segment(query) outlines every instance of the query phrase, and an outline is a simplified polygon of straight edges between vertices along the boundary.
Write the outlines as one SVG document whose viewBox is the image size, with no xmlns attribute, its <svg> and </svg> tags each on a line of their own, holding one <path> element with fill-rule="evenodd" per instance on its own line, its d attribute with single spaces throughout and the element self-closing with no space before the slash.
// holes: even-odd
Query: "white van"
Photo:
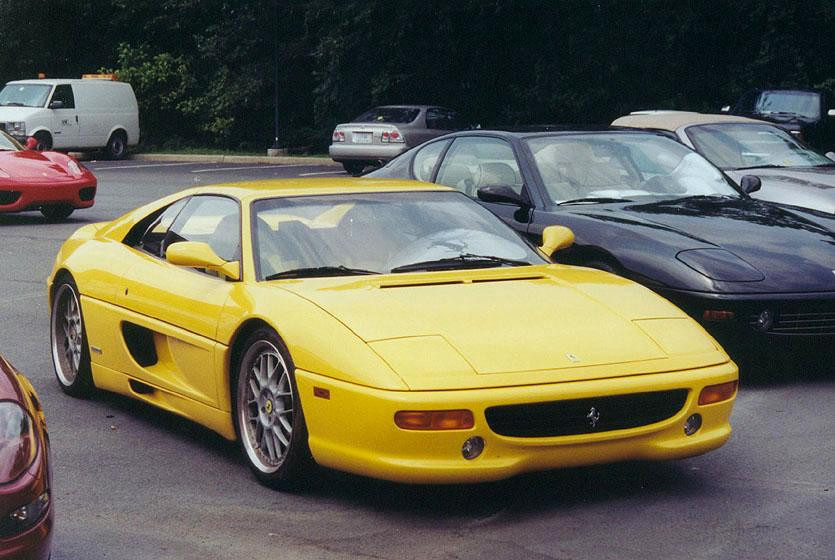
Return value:
<svg viewBox="0 0 835 560">
<path fill-rule="evenodd" d="M 26 137 L 34 137 L 38 143 L 38 149 L 45 150 L 53 149 L 86 151 L 104 149 L 109 158 L 120 159 L 125 155 L 128 146 L 137 145 L 140 136 L 137 101 L 132 87 L 127 83 L 116 81 L 106 74 L 104 78 L 98 77 L 79 79 L 33 79 L 8 82 L 0 92 L 0 128 L 19 140 L 25 141 Z"/>
</svg>

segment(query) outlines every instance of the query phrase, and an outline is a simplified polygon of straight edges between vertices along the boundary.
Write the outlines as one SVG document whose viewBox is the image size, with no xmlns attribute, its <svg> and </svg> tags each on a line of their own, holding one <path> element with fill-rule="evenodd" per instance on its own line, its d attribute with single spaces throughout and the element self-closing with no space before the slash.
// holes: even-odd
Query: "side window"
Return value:
<svg viewBox="0 0 835 560">
<path fill-rule="evenodd" d="M 472 197 L 476 197 L 479 188 L 485 186 L 507 186 L 513 189 L 516 193 L 521 194 L 523 189 L 521 174 L 511 146 L 506 140 L 484 137 L 457 138 L 442 162 L 436 181 L 437 183 L 452 187 Z"/>
<path fill-rule="evenodd" d="M 456 112 L 440 108 L 428 108 L 426 115 L 426 125 L 428 129 L 443 130 L 458 130 L 462 128 L 460 116 Z"/>
<path fill-rule="evenodd" d="M 445 148 L 451 141 L 449 140 L 431 143 L 419 149 L 414 158 L 412 164 L 412 171 L 415 178 L 421 181 L 431 181 L 432 173 L 441 154 Z"/>
<path fill-rule="evenodd" d="M 63 109 L 70 109 L 74 108 L 74 94 L 71 85 L 57 85 L 52 96 L 51 102 L 60 101 L 63 103 Z"/>
<path fill-rule="evenodd" d="M 194 241 L 207 243 L 217 255 L 227 261 L 235 261 L 241 259 L 241 243 L 240 209 L 237 202 L 229 198 L 216 196 L 193 196 L 188 202 L 183 210 L 177 216 L 165 235 L 162 250 L 174 243 L 184 241 Z"/>
<path fill-rule="evenodd" d="M 188 200 L 188 198 L 184 198 L 174 203 L 163 210 L 150 224 L 134 246 L 158 257 L 163 257 L 162 247 L 162 243 L 169 228 Z"/>
</svg>

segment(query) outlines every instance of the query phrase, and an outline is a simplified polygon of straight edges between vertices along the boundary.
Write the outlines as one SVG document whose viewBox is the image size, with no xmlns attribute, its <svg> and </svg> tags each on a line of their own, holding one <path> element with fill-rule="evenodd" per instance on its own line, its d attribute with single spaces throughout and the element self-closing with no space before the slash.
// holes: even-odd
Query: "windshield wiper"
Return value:
<svg viewBox="0 0 835 560">
<path fill-rule="evenodd" d="M 293 269 L 271 274 L 264 279 L 268 281 L 283 278 L 325 277 L 330 276 L 372 275 L 381 273 L 374 271 L 347 267 L 343 265 L 331 266 L 309 267 Z"/>
<path fill-rule="evenodd" d="M 592 204 L 597 203 L 631 202 L 633 200 L 625 198 L 604 197 L 587 197 L 583 198 L 579 198 L 562 201 L 557 204 L 560 205 L 581 204 L 586 203 Z"/>
<path fill-rule="evenodd" d="M 788 166 L 772 164 L 767 164 L 765 165 L 756 165 L 734 168 L 732 169 L 735 171 L 743 170 L 758 169 L 782 168 L 788 167 Z"/>
<path fill-rule="evenodd" d="M 16 106 L 21 107 L 26 106 L 22 103 L 16 102 L 8 102 L 4 103 L 0 103 L 0 106 Z"/>
<path fill-rule="evenodd" d="M 424 261 L 417 262 L 404 265 L 391 269 L 390 273 L 398 273 L 425 270 L 438 270 L 459 268 L 480 268 L 496 264 L 511 266 L 528 266 L 532 264 L 526 261 L 511 259 L 489 255 L 480 255 L 468 253 L 463 253 L 458 256 Z"/>
</svg>

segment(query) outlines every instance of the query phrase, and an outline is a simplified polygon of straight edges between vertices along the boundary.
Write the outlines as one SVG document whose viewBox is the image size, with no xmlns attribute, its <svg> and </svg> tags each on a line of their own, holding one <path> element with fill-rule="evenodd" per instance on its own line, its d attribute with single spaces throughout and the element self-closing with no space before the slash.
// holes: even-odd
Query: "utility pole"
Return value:
<svg viewBox="0 0 835 560">
<path fill-rule="evenodd" d="M 283 155 L 287 152 L 279 147 L 279 52 L 279 0 L 274 0 L 274 72 L 274 141 L 271 148 L 266 152 L 270 156 L 274 156 Z"/>
</svg>

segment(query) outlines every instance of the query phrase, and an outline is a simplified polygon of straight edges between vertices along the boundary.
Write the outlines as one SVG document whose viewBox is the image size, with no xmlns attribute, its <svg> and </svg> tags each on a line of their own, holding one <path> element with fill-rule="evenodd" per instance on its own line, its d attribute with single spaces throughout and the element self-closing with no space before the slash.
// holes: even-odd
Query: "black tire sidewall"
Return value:
<svg viewBox="0 0 835 560">
<path fill-rule="evenodd" d="M 274 330 L 262 326 L 249 335 L 242 347 L 236 362 L 232 366 L 230 385 L 233 421 L 241 452 L 250 469 L 258 480 L 263 484 L 274 489 L 289 490 L 299 489 L 305 485 L 315 465 L 308 447 L 308 435 L 301 402 L 301 398 L 295 378 L 295 366 L 286 346 Z M 244 357 L 252 346 L 261 341 L 269 342 L 279 351 L 288 369 L 288 374 L 294 395 L 293 431 L 287 456 L 277 470 L 272 473 L 265 473 L 256 467 L 250 459 L 242 439 L 246 437 L 240 424 L 237 398 Z"/>
<path fill-rule="evenodd" d="M 113 160 L 120 160 L 124 158 L 127 150 L 127 142 L 123 134 L 115 131 L 109 138 L 105 149 L 108 159 Z M 115 148 L 117 145 L 121 145 L 121 151 L 117 152 L 116 153 Z"/>
<path fill-rule="evenodd" d="M 57 370 L 58 366 L 55 362 L 55 356 L 52 357 L 53 366 L 57 381 L 63 392 L 73 397 L 84 398 L 91 396 L 96 389 L 92 379 L 91 362 L 85 322 L 81 302 L 80 293 L 74 280 L 69 275 L 60 278 L 53 290 L 53 301 L 50 312 L 50 349 L 51 353 L 54 346 L 54 318 L 57 295 L 63 285 L 68 285 L 76 297 L 81 320 L 82 338 L 82 351 L 78 371 L 73 384 L 67 385 L 59 378 Z"/>
</svg>

